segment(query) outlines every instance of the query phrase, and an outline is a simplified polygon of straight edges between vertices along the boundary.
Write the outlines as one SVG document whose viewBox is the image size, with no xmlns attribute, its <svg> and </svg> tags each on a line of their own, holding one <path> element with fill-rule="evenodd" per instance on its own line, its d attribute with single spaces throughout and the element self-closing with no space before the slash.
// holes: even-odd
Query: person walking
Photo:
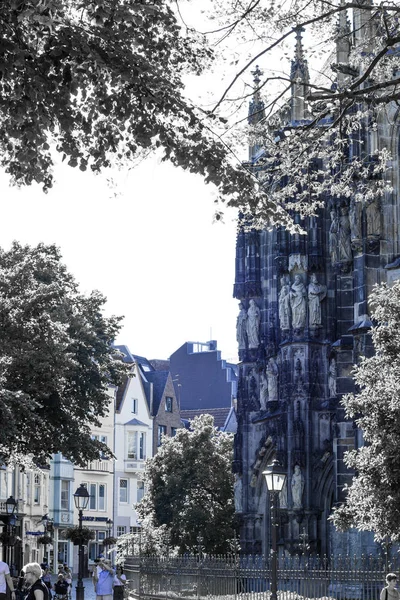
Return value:
<svg viewBox="0 0 400 600">
<path fill-rule="evenodd" d="M 11 592 L 12 600 L 16 600 L 16 598 L 13 581 L 11 577 L 9 567 L 7 563 L 3 561 L 0 561 L 0 600 L 6 600 L 6 596 L 7 584 Z"/>
<path fill-rule="evenodd" d="M 396 588 L 397 582 L 397 575 L 394 573 L 388 573 L 386 577 L 386 581 L 387 585 L 382 589 L 380 596 L 380 600 L 400 600 L 400 596 L 399 592 Z"/>
<path fill-rule="evenodd" d="M 123 573 L 123 569 L 121 565 L 117 565 L 116 570 L 116 574 L 114 578 L 114 582 L 113 584 L 114 588 L 113 597 L 114 600 L 123 600 L 124 596 L 124 591 L 127 579 L 125 574 Z"/>
<path fill-rule="evenodd" d="M 98 569 L 94 569 L 94 579 L 96 595 L 96 600 L 113 600 L 113 585 L 115 573 L 111 566 L 110 560 L 106 559 L 102 559 L 98 564 Z"/>
<path fill-rule="evenodd" d="M 42 570 L 41 566 L 37 563 L 29 563 L 23 568 L 25 575 L 26 582 L 29 586 L 28 593 L 25 600 L 50 600 L 50 593 L 47 586 L 41 579 L 42 575 Z"/>
</svg>

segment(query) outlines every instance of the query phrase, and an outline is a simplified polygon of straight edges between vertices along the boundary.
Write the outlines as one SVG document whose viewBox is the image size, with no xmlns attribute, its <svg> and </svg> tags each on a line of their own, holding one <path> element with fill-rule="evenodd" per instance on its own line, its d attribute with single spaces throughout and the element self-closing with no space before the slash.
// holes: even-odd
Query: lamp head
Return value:
<svg viewBox="0 0 400 600">
<path fill-rule="evenodd" d="M 75 507 L 79 510 L 84 510 L 87 508 L 89 500 L 89 494 L 87 488 L 83 485 L 85 484 L 80 484 L 73 496 L 74 498 Z"/>
<path fill-rule="evenodd" d="M 267 488 L 269 492 L 279 492 L 283 489 L 286 479 L 286 472 L 275 458 L 270 465 L 266 469 L 263 473 L 266 481 Z"/>
<path fill-rule="evenodd" d="M 6 507 L 6 511 L 8 515 L 12 515 L 15 513 L 17 506 L 17 501 L 12 497 L 14 496 L 10 496 L 6 501 L 5 503 Z"/>
</svg>

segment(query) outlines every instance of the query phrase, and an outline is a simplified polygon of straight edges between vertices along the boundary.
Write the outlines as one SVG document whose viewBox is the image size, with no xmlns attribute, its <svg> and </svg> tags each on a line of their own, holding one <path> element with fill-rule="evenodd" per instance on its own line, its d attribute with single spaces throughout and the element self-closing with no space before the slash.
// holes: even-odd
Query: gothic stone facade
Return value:
<svg viewBox="0 0 400 600">
<path fill-rule="evenodd" d="M 354 141 L 353 152 L 371 152 L 373 144 L 391 149 L 394 160 L 389 175 L 394 190 L 381 201 L 364 206 L 354 204 L 352 199 L 330 200 L 318 217 L 310 217 L 304 223 L 308 236 L 291 235 L 283 229 L 268 231 L 238 230 L 234 295 L 240 302 L 237 323 L 237 337 L 240 357 L 237 407 L 238 429 L 235 439 L 234 471 L 235 475 L 235 505 L 241 525 L 241 545 L 243 552 L 268 552 L 270 536 L 267 494 L 263 471 L 275 456 L 287 471 L 287 487 L 280 495 L 279 542 L 281 550 L 292 554 L 300 551 L 305 539 L 311 550 L 321 554 L 370 552 L 372 548 L 372 535 L 355 531 L 339 535 L 327 520 L 335 503 L 342 501 L 342 487 L 352 479 L 344 463 L 344 453 L 362 443 L 362 436 L 353 423 L 345 420 L 340 398 L 354 389 L 350 371 L 361 356 L 371 353 L 368 331 L 370 327 L 368 298 L 374 284 L 398 278 L 400 265 L 399 206 L 399 119 L 397 107 L 393 106 L 380 121 L 377 134 L 364 129 Z M 260 152 L 250 149 L 250 164 L 256 168 Z M 305 76 L 306 71 L 297 48 L 296 60 Z M 256 96 L 249 111 L 260 108 L 260 98 Z M 292 102 L 292 112 L 299 109 Z"/>
</svg>

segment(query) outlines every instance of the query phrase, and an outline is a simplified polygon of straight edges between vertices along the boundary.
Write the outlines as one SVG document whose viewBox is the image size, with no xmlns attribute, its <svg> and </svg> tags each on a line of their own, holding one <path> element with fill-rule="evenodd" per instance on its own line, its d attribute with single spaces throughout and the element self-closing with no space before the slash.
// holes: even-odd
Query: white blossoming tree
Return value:
<svg viewBox="0 0 400 600">
<path fill-rule="evenodd" d="M 145 480 L 147 491 L 137 508 L 142 521 L 141 543 L 143 552 L 157 552 L 157 548 L 173 550 L 180 552 L 197 552 L 199 547 L 208 552 L 226 552 L 231 548 L 234 535 L 234 511 L 232 463 L 233 455 L 233 434 L 219 432 L 214 426 L 214 419 L 209 415 L 202 415 L 192 420 L 190 430 L 182 428 L 171 438 L 164 437 L 157 454 L 147 462 Z"/>
<path fill-rule="evenodd" d="M 400 539 L 400 355 L 400 282 L 398 281 L 391 287 L 384 285 L 376 288 L 371 299 L 374 307 L 373 317 L 377 323 L 371 332 L 375 355 L 362 360 L 360 365 L 355 368 L 355 380 L 359 392 L 345 396 L 343 400 L 348 418 L 354 420 L 363 433 L 365 445 L 346 454 L 346 464 L 355 470 L 355 475 L 348 489 L 345 503 L 334 511 L 334 522 L 341 530 L 351 526 L 374 532 L 378 540 L 384 540 L 388 535 L 397 543 Z"/>
</svg>

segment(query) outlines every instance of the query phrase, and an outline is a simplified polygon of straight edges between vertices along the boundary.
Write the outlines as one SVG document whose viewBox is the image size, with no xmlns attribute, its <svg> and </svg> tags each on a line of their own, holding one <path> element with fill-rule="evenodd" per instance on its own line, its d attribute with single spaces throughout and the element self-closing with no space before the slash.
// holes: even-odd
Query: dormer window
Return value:
<svg viewBox="0 0 400 600">
<path fill-rule="evenodd" d="M 165 411 L 168 412 L 172 412 L 173 410 L 173 398 L 171 397 L 166 397 L 165 400 Z"/>
</svg>

